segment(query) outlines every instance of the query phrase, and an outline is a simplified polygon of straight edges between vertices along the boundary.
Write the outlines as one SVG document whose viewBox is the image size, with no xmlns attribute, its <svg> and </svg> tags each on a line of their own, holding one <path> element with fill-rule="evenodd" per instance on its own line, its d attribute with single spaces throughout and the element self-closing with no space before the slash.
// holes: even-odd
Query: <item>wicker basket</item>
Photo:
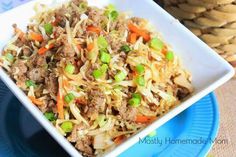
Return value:
<svg viewBox="0 0 236 157">
<path fill-rule="evenodd" d="M 161 0 L 162 3 L 167 11 L 182 22 L 185 26 L 189 28 L 193 33 L 204 41 L 232 65 L 236 69 L 236 0 Z"/>
</svg>

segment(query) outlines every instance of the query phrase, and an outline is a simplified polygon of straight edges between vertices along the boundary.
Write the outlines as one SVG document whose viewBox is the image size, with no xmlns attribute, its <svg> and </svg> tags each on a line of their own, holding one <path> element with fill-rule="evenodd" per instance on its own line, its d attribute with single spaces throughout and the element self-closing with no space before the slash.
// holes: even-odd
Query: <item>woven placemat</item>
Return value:
<svg viewBox="0 0 236 157">
<path fill-rule="evenodd" d="M 236 155 L 236 140 L 235 142 L 236 136 L 236 115 L 235 117 L 236 109 L 236 96 L 235 98 L 236 92 L 235 88 L 236 86 L 236 79 L 232 79 L 223 86 L 222 86 L 216 90 L 216 93 L 219 105 L 220 113 L 220 123 L 219 132 L 217 137 L 217 141 L 214 145 L 212 149 L 209 154 L 213 157 L 235 157 Z"/>
<path fill-rule="evenodd" d="M 164 7 L 167 11 L 179 20 L 187 27 L 197 36 L 205 42 L 226 60 L 236 69 L 236 0 L 162 0 Z"/>
</svg>

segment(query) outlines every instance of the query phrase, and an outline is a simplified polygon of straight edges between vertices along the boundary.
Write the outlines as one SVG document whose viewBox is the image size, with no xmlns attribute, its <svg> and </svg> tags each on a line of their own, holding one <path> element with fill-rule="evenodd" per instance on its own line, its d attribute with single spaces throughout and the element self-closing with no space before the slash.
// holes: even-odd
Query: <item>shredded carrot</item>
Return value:
<svg viewBox="0 0 236 157">
<path fill-rule="evenodd" d="M 117 137 L 114 139 L 115 144 L 118 145 L 124 141 L 125 139 L 125 137 L 126 136 L 122 135 Z"/>
<path fill-rule="evenodd" d="M 135 33 L 131 33 L 129 36 L 129 41 L 132 45 L 133 44 L 137 41 L 137 34 Z"/>
<path fill-rule="evenodd" d="M 58 92 L 57 99 L 57 105 L 58 115 L 60 119 L 64 119 L 64 102 L 62 97 L 60 93 L 60 89 Z"/>
<path fill-rule="evenodd" d="M 36 105 L 40 105 L 38 106 L 43 105 L 43 101 L 40 100 L 35 98 L 34 96 L 29 96 L 29 98 L 32 102 L 33 103 Z"/>
<path fill-rule="evenodd" d="M 90 51 L 94 48 L 94 43 L 91 43 L 87 44 L 87 50 Z"/>
<path fill-rule="evenodd" d="M 98 34 L 100 34 L 101 30 L 99 27 L 93 26 L 88 26 L 86 29 L 87 31 L 94 32 Z"/>
<path fill-rule="evenodd" d="M 45 54 L 47 51 L 54 47 L 53 43 L 52 45 L 51 43 L 48 48 L 44 47 L 42 47 L 38 50 L 38 54 L 41 55 Z"/>
<path fill-rule="evenodd" d="M 38 54 L 43 55 L 47 50 L 48 52 L 48 49 L 44 47 L 43 47 L 38 50 Z"/>
<path fill-rule="evenodd" d="M 129 23 L 128 26 L 129 30 L 134 33 L 138 34 L 138 36 L 142 36 L 143 38 L 146 42 L 150 40 L 151 38 L 149 33 L 148 32 L 148 31 L 138 28 L 138 27 L 131 23 Z"/>
<path fill-rule="evenodd" d="M 130 24 L 129 22 L 128 27 L 131 32 L 139 33 L 140 31 L 140 29 L 138 27 L 131 23 Z"/>
<path fill-rule="evenodd" d="M 135 78 L 138 74 L 136 71 L 133 71 L 132 73 Z"/>
<path fill-rule="evenodd" d="M 148 42 L 151 38 L 149 33 L 147 31 L 143 30 L 141 30 L 139 35 L 143 37 L 144 41 Z"/>
<path fill-rule="evenodd" d="M 165 44 L 161 52 L 162 54 L 166 55 L 166 54 L 168 50 L 167 46 Z"/>
<path fill-rule="evenodd" d="M 80 99 L 76 99 L 76 103 L 82 105 L 86 105 L 87 104 L 87 100 L 84 98 L 78 98 Z"/>
<path fill-rule="evenodd" d="M 142 123 L 149 123 L 155 120 L 157 118 L 154 116 L 143 116 L 139 115 L 141 116 L 137 116 L 135 122 Z"/>
<path fill-rule="evenodd" d="M 30 39 L 41 42 L 43 41 L 43 36 L 40 34 L 34 32 L 30 32 L 29 36 L 30 38 Z"/>
<path fill-rule="evenodd" d="M 60 21 L 57 17 L 54 21 L 55 22 L 50 23 L 54 26 L 58 26 L 58 24 Z"/>
<path fill-rule="evenodd" d="M 69 85 L 69 84 L 68 80 L 63 79 L 63 87 L 68 87 Z"/>
</svg>

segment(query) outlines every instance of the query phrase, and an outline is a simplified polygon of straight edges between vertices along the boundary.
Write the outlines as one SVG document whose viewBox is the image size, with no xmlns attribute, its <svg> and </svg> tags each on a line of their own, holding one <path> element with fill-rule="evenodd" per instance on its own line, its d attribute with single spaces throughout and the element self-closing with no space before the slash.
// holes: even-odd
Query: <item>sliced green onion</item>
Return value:
<svg viewBox="0 0 236 157">
<path fill-rule="evenodd" d="M 52 34 L 53 32 L 53 28 L 52 24 L 48 23 L 44 25 L 45 32 L 48 34 Z"/>
<path fill-rule="evenodd" d="M 109 17 L 112 21 L 115 21 L 119 15 L 119 14 L 116 10 L 112 10 L 114 11 L 110 12 Z"/>
<path fill-rule="evenodd" d="M 116 10 L 115 6 L 111 4 L 110 4 L 106 7 L 105 14 L 106 16 L 110 16 L 109 15 L 112 11 Z"/>
<path fill-rule="evenodd" d="M 14 56 L 10 53 L 6 53 L 5 56 L 6 58 L 9 62 L 13 62 L 14 60 Z"/>
<path fill-rule="evenodd" d="M 26 82 L 25 80 L 25 84 L 28 88 L 32 86 L 35 87 L 36 87 L 36 86 L 35 82 L 31 80 L 27 80 Z"/>
<path fill-rule="evenodd" d="M 64 122 L 63 122 L 61 126 L 62 130 L 66 133 L 68 133 L 72 131 L 73 127 L 73 126 L 72 122 L 68 121 Z"/>
<path fill-rule="evenodd" d="M 134 98 L 138 98 L 141 102 L 142 97 L 139 93 L 133 93 L 132 96 Z"/>
<path fill-rule="evenodd" d="M 67 64 L 65 68 L 65 72 L 70 73 L 68 74 L 73 74 L 75 70 L 75 66 L 71 64 Z"/>
<path fill-rule="evenodd" d="M 96 119 L 98 123 L 99 126 L 102 127 L 106 124 L 105 115 L 103 114 L 99 114 L 101 115 L 98 115 L 97 119 Z"/>
<path fill-rule="evenodd" d="M 140 76 L 139 75 L 136 79 L 136 83 L 140 86 L 145 86 L 145 81 L 144 77 Z"/>
<path fill-rule="evenodd" d="M 156 50 L 162 50 L 163 46 L 164 48 L 164 43 L 160 40 L 157 38 L 153 38 L 150 42 L 150 47 Z"/>
<path fill-rule="evenodd" d="M 156 131 L 155 130 L 153 131 L 147 135 L 150 137 L 153 137 L 157 135 Z"/>
<path fill-rule="evenodd" d="M 108 47 L 108 43 L 104 37 L 103 36 L 99 36 L 97 40 L 98 47 L 101 49 L 104 49 Z"/>
<path fill-rule="evenodd" d="M 103 72 L 99 69 L 95 70 L 92 72 L 92 74 L 95 79 L 99 79 L 101 76 L 102 78 Z"/>
<path fill-rule="evenodd" d="M 114 77 L 116 82 L 118 82 L 122 81 L 126 78 L 127 74 L 121 71 L 117 73 Z"/>
<path fill-rule="evenodd" d="M 110 54 L 105 52 L 101 52 L 100 56 L 100 60 L 104 63 L 109 63 L 111 59 L 111 55 Z"/>
<path fill-rule="evenodd" d="M 166 54 L 166 59 L 170 61 L 172 61 L 174 58 L 174 53 L 172 51 L 168 51 Z"/>
<path fill-rule="evenodd" d="M 64 101 L 68 104 L 74 100 L 75 98 L 74 94 L 73 93 L 69 93 L 64 97 Z"/>
<path fill-rule="evenodd" d="M 100 68 L 93 71 L 92 74 L 95 79 L 99 79 L 100 78 L 106 73 L 108 69 L 108 65 L 107 64 L 103 64 Z"/>
<path fill-rule="evenodd" d="M 128 103 L 133 107 L 138 107 L 140 105 L 141 101 L 142 98 L 140 94 L 136 93 L 134 93 L 133 92 L 132 97 L 129 101 Z"/>
<path fill-rule="evenodd" d="M 106 73 L 108 69 L 108 65 L 107 64 L 103 64 L 100 69 L 100 70 L 102 73 L 102 74 Z"/>
<path fill-rule="evenodd" d="M 141 74 L 145 71 L 145 69 L 143 65 L 142 64 L 138 64 L 135 68 L 138 73 Z"/>
<path fill-rule="evenodd" d="M 122 46 L 121 46 L 120 50 L 125 52 L 126 53 L 130 52 L 131 50 L 131 49 L 128 45 L 124 45 Z"/>
<path fill-rule="evenodd" d="M 56 118 L 53 112 L 45 112 L 44 115 L 49 121 L 55 121 L 56 119 Z"/>
<path fill-rule="evenodd" d="M 114 21 L 115 20 L 116 20 L 119 14 L 116 10 L 115 6 L 110 4 L 110 5 L 107 6 L 105 11 L 105 15 L 110 19 Z"/>
<path fill-rule="evenodd" d="M 142 102 L 138 99 L 140 98 L 132 98 L 128 101 L 129 105 L 131 105 L 132 107 L 136 107 L 140 106 L 140 102 Z"/>
</svg>

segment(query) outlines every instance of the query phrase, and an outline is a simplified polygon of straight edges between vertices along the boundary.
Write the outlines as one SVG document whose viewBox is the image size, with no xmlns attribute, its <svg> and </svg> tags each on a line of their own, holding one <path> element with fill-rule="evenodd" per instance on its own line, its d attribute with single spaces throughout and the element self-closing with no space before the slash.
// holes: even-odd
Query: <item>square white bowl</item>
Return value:
<svg viewBox="0 0 236 157">
<path fill-rule="evenodd" d="M 234 69 L 224 60 L 204 43 L 195 36 L 176 20 L 151 0 L 136 0 L 135 2 L 132 0 L 104 0 L 100 1 L 96 0 L 88 0 L 90 5 L 98 6 L 99 7 L 112 3 L 121 11 L 127 11 L 132 13 L 132 15 L 145 18 L 151 21 L 151 23 L 155 26 L 157 31 L 161 34 L 165 42 L 169 44 L 180 58 L 184 66 L 192 75 L 193 80 L 192 80 L 195 90 L 193 94 L 186 100 L 166 114 L 126 141 L 105 155 L 106 156 L 116 156 L 137 142 L 141 138 L 145 137 L 149 133 L 163 124 L 184 110 L 231 78 L 234 74 Z M 44 3 L 49 5 L 67 1 L 68 0 L 35 0 L 0 15 L 0 23 L 1 27 L 0 32 L 0 51 L 4 47 L 13 34 L 12 24 L 16 22 L 21 29 L 25 30 L 30 18 L 34 15 L 33 7 L 37 2 Z M 0 76 L 3 81 L 28 110 L 59 144 L 72 156 L 81 156 L 79 152 L 65 139 L 43 115 L 37 107 L 31 103 L 31 102 L 24 93 L 20 90 L 3 69 L 0 68 Z"/>
</svg>

